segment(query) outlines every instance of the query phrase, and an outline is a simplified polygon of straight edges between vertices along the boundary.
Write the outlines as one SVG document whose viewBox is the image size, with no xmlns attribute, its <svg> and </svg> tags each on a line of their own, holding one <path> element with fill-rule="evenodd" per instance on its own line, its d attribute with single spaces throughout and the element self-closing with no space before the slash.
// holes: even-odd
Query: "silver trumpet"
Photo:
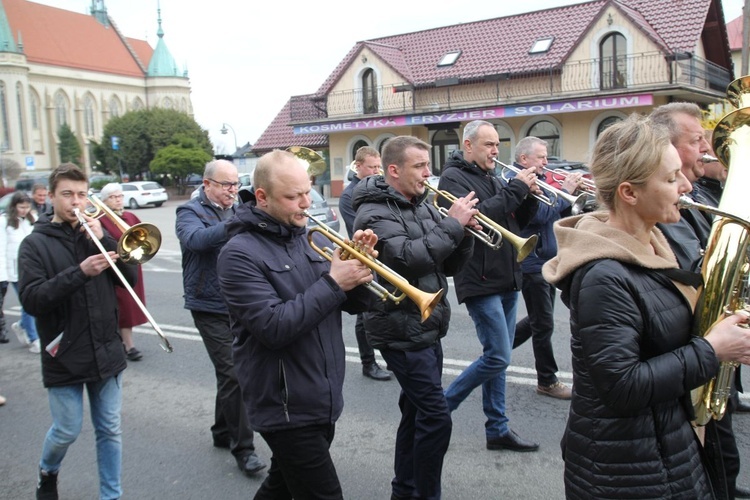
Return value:
<svg viewBox="0 0 750 500">
<path fill-rule="evenodd" d="M 704 154 L 700 159 L 701 162 L 705 164 L 708 163 L 718 162 L 720 160 L 719 159 L 713 156 L 706 154 Z"/>
<path fill-rule="evenodd" d="M 542 203 L 550 206 L 554 206 L 558 198 L 562 198 L 571 205 L 571 211 L 574 216 L 581 213 L 588 198 L 588 194 L 584 192 L 578 195 L 572 195 L 554 187 L 547 183 L 537 178 L 535 181 L 537 186 L 548 195 L 531 195 Z M 501 177 L 507 182 L 509 179 L 502 174 L 506 169 L 517 174 L 522 170 L 512 165 L 508 165 L 495 158 L 492 160 L 502 168 Z"/>
</svg>

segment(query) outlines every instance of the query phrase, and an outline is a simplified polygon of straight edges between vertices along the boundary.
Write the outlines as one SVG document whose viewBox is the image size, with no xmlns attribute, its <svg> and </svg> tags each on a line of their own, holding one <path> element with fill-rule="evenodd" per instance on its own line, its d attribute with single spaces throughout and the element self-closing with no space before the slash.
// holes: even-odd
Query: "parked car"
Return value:
<svg viewBox="0 0 750 500">
<path fill-rule="evenodd" d="M 549 170 L 545 173 L 545 182 L 554 187 L 560 189 L 566 175 L 574 173 L 581 173 L 587 180 L 593 180 L 588 167 L 584 162 L 563 160 L 553 157 L 551 157 L 546 168 Z M 597 206 L 595 197 L 590 195 L 587 200 L 582 211 L 589 212 L 595 210 Z"/>
<path fill-rule="evenodd" d="M 168 195 L 163 186 L 156 182 L 150 181 L 135 181 L 121 184 L 124 196 L 124 204 L 131 209 L 135 209 L 141 207 L 151 205 L 159 207 L 168 200 Z"/>
<path fill-rule="evenodd" d="M 203 179 L 203 174 L 189 174 L 185 182 L 186 188 L 191 188 L 196 189 L 202 185 Z"/>
<path fill-rule="evenodd" d="M 24 177 L 17 180 L 15 184 L 15 191 L 23 191 L 30 195 L 31 195 L 32 187 L 35 185 L 40 184 L 46 186 L 48 185 L 49 178 L 48 174 L 44 176 Z"/>
<path fill-rule="evenodd" d="M 0 200 L 0 213 L 5 213 L 10 205 L 11 199 L 15 193 L 11 192 L 1 197 Z"/>
</svg>

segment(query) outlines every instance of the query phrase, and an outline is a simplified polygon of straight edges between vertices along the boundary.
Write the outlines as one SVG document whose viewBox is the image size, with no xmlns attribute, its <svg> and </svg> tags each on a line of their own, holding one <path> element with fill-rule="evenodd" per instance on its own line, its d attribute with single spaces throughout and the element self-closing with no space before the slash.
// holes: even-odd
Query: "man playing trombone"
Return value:
<svg viewBox="0 0 750 500">
<path fill-rule="evenodd" d="M 83 391 L 87 391 L 95 433 L 99 479 L 99 497 L 103 499 L 121 498 L 122 494 L 121 481 L 122 442 L 121 429 L 122 372 L 126 367 L 125 355 L 118 332 L 116 286 L 120 285 L 104 253 L 113 261 L 118 260 L 117 243 L 102 227 L 99 221 L 85 215 L 88 191 L 88 181 L 85 174 L 75 165 L 67 163 L 56 168 L 50 176 L 50 197 L 54 211 L 49 219 L 36 222 L 32 233 L 22 241 L 19 253 L 19 292 L 23 308 L 35 317 L 43 350 L 41 356 L 43 382 L 48 392 L 49 405 L 53 423 L 46 436 L 39 465 L 39 479 L 36 499 L 57 499 L 57 475 L 68 448 L 78 438 L 83 422 Z M 132 287 L 136 280 L 136 268 L 119 262 L 115 265 Z M 100 251 L 82 225 L 83 220 L 102 246 Z"/>
<path fill-rule="evenodd" d="M 431 204 L 425 202 L 427 195 L 424 184 L 430 175 L 430 146 L 415 137 L 399 136 L 387 140 L 382 152 L 384 176 L 370 176 L 360 182 L 353 196 L 353 206 L 357 212 L 354 229 L 372 229 L 378 236 L 378 259 L 423 292 L 432 293 L 448 289 L 447 275 L 454 275 L 471 255 L 475 242 L 465 228 L 479 229 L 473 216 L 477 214 L 473 192 L 455 201 L 443 218 Z M 397 303 L 380 301 L 365 316 L 366 333 L 373 347 L 378 348 L 401 386 L 399 405 L 402 415 L 396 437 L 392 499 L 425 498 L 440 499 L 443 458 L 450 442 L 452 423 L 441 382 L 443 356 L 441 342 L 449 327 L 450 307 L 444 293 L 429 316 L 424 319 L 414 301 L 407 300 Z"/>
<path fill-rule="evenodd" d="M 517 250 L 507 241 L 497 251 L 485 245 L 475 245 L 473 256 L 466 265 L 454 278 L 458 303 L 464 303 L 475 324 L 479 340 L 483 347 L 483 354 L 458 376 L 448 388 L 445 394 L 450 410 L 455 410 L 477 386 L 482 386 L 483 407 L 487 420 L 485 428 L 487 450 L 535 451 L 539 445 L 520 437 L 509 428 L 505 402 L 506 382 L 506 370 L 510 363 L 515 327 L 518 297 L 522 282 L 521 269 L 517 262 Z M 533 169 L 522 170 L 508 183 L 494 173 L 499 143 L 498 133 L 490 122 L 476 120 L 466 124 L 463 133 L 463 151 L 454 152 L 444 167 L 438 187 L 456 196 L 462 196 L 474 191 L 479 201 L 476 207 L 481 213 L 516 235 L 535 213 L 537 202 L 529 193 L 541 196 L 541 191 L 536 182 L 536 174 Z"/>
<path fill-rule="evenodd" d="M 554 329 L 554 319 L 555 287 L 545 281 L 542 275 L 542 265 L 557 254 L 557 245 L 553 229 L 553 223 L 561 218 L 561 213 L 572 205 L 562 196 L 548 196 L 552 204 L 540 203 L 536 212 L 530 221 L 521 231 L 522 236 L 538 235 L 539 239 L 533 252 L 521 263 L 522 273 L 522 293 L 528 315 L 517 323 L 513 345 L 514 350 L 531 337 L 538 380 L 537 393 L 559 399 L 567 400 L 571 399 L 571 389 L 559 381 L 556 375 L 558 369 L 554 355 L 551 339 Z M 530 136 L 518 141 L 515 151 L 515 167 L 534 171 L 539 177 L 544 178 L 544 168 L 547 164 L 547 142 L 536 137 Z M 582 177 L 578 172 L 566 176 L 562 183 L 562 190 L 571 194 L 575 192 Z"/>
</svg>

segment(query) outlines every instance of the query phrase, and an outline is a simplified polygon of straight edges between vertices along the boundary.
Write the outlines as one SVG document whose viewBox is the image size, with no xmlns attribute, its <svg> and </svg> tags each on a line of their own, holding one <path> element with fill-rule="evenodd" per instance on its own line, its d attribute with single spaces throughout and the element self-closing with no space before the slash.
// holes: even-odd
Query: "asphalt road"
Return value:
<svg viewBox="0 0 750 500">
<path fill-rule="evenodd" d="M 143 221 L 158 225 L 164 238 L 160 253 L 144 267 L 148 309 L 173 344 L 174 353 L 163 353 L 149 324 L 136 329 L 136 344 L 145 353 L 142 361 L 131 363 L 124 375 L 123 426 L 124 430 L 123 483 L 125 499 L 239 499 L 252 497 L 265 474 L 249 479 L 240 474 L 229 452 L 213 448 L 209 429 L 213 416 L 215 385 L 212 367 L 188 312 L 183 309 L 179 244 L 174 235 L 174 211 L 179 202 L 170 201 L 162 207 L 134 211 Z M 564 498 L 559 443 L 567 416 L 568 403 L 535 394 L 532 346 L 525 345 L 516 350 L 509 373 L 508 410 L 512 428 L 522 436 L 540 442 L 540 451 L 532 454 L 485 450 L 480 391 L 475 391 L 453 415 L 454 429 L 443 472 L 443 499 L 560 499 Z M 354 316 L 343 315 L 348 370 L 345 386 L 345 410 L 337 426 L 332 452 L 346 499 L 389 499 L 394 437 L 399 419 L 397 404 L 399 389 L 397 382 L 378 382 L 362 377 L 354 335 Z M 38 359 L 12 338 L 10 344 L 0 345 L 0 393 L 9 400 L 0 412 L 0 499 L 33 499 L 37 466 L 43 438 L 51 422 Z M 59 489 L 62 499 L 94 499 L 98 492 L 93 432 L 87 413 L 80 438 L 70 449 L 61 469 Z M 448 291 L 453 309 L 451 329 L 443 344 L 446 358 L 444 381 L 446 386 L 482 352 L 464 306 L 456 305 L 454 291 Z M 558 300 L 554 344 L 561 380 L 571 383 L 567 309 Z M 740 480 L 750 485 L 750 415 L 736 415 L 735 428 L 745 465 Z M 18 318 L 18 303 L 11 289 L 4 307 L 9 322 Z M 260 456 L 266 460 L 271 456 L 262 438 L 255 441 Z M 745 386 L 750 388 L 750 378 L 744 369 Z M 521 300 L 519 318 L 526 314 Z"/>
</svg>

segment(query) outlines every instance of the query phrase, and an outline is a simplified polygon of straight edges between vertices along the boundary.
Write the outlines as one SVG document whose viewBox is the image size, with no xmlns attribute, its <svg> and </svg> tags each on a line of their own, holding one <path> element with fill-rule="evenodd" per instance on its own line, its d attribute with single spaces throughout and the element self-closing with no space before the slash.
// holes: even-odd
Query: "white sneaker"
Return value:
<svg viewBox="0 0 750 500">
<path fill-rule="evenodd" d="M 35 354 L 39 354 L 41 350 L 40 342 L 38 338 L 32 342 L 31 343 L 29 349 L 30 352 Z"/>
<path fill-rule="evenodd" d="M 29 345 L 31 343 L 24 328 L 20 324 L 19 322 L 15 322 L 11 324 L 11 329 L 15 334 L 18 338 L 19 342 L 25 345 Z"/>
</svg>

